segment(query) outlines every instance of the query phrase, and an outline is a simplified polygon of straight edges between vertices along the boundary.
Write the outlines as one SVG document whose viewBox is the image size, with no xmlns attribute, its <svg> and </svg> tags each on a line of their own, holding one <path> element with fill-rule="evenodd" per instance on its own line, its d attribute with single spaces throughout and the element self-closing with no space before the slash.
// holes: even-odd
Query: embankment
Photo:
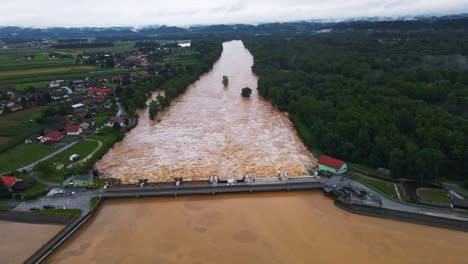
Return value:
<svg viewBox="0 0 468 264">
<path fill-rule="evenodd" d="M 468 232 L 468 221 L 464 221 L 455 219 L 444 218 L 440 217 L 422 214 L 413 213 L 389 209 L 372 207 L 363 205 L 353 204 L 348 203 L 339 199 L 335 199 L 335 205 L 340 208 L 349 212 L 362 215 L 382 218 L 412 223 L 419 224 L 427 225 L 436 227 L 452 229 L 461 231 Z"/>
</svg>

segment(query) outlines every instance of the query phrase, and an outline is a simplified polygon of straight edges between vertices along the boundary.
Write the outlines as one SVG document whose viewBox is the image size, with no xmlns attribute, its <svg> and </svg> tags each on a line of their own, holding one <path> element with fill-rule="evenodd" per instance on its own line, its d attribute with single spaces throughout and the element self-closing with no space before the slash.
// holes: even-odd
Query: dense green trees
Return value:
<svg viewBox="0 0 468 264">
<path fill-rule="evenodd" d="M 384 34 L 376 35 L 341 34 L 283 37 L 277 36 L 248 39 L 243 41 L 253 54 L 255 59 L 254 71 L 259 75 L 258 89 L 260 94 L 268 99 L 282 111 L 288 111 L 300 134 L 309 147 L 318 147 L 324 152 L 342 159 L 375 167 L 391 168 L 393 177 L 433 180 L 440 177 L 461 179 L 468 176 L 468 66 L 466 62 L 468 40 L 467 34 L 449 35 L 434 33 L 408 35 Z M 466 60 L 451 60 L 446 58 L 461 58 Z"/>
<path fill-rule="evenodd" d="M 153 121 L 158 112 L 159 108 L 158 102 L 153 100 L 152 100 L 149 105 L 149 111 L 148 109 L 149 114 L 149 118 Z"/>
<path fill-rule="evenodd" d="M 241 94 L 242 97 L 250 97 L 250 96 L 252 93 L 252 89 L 248 87 L 246 87 L 242 89 Z"/>
</svg>

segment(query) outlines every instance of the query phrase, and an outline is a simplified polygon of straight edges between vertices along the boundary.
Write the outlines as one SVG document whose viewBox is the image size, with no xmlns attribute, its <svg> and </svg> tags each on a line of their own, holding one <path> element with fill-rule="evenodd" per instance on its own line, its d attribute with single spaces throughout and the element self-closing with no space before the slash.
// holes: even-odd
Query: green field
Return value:
<svg viewBox="0 0 468 264">
<path fill-rule="evenodd" d="M 378 180 L 366 177 L 356 174 L 350 173 L 354 179 L 364 184 L 364 185 L 368 186 L 385 195 L 394 199 L 398 200 L 398 197 L 394 190 L 393 184 Z"/>
<path fill-rule="evenodd" d="M 446 203 L 450 203 L 451 201 L 448 195 L 448 191 L 444 189 L 433 189 L 419 188 L 421 189 L 417 189 L 417 195 L 425 199 L 430 201 Z"/>
<path fill-rule="evenodd" d="M 20 144 L 24 142 L 24 140 L 33 134 L 41 132 L 47 126 L 44 124 L 39 124 L 35 122 L 35 119 L 39 117 L 41 113 L 41 107 L 34 107 L 18 111 L 11 113 L 0 115 L 0 154 L 10 149 L 15 146 Z"/>
<path fill-rule="evenodd" d="M 48 145 L 37 143 L 31 144 L 21 144 L 14 148 L 6 152 L 0 154 L 0 166 L 1 170 L 0 173 L 3 173 L 15 170 L 19 168 L 34 162 L 48 155 L 57 150 L 57 147 L 53 145 Z"/>
<path fill-rule="evenodd" d="M 181 54 L 175 54 L 167 56 L 164 57 L 165 62 L 171 64 L 175 64 L 188 65 L 197 64 L 199 63 L 198 59 L 194 57 L 195 53 L 183 53 Z"/>
<path fill-rule="evenodd" d="M 81 210 L 79 209 L 49 209 L 47 210 L 43 210 L 37 211 L 34 213 L 40 214 L 51 215 L 70 216 L 80 216 L 81 214 Z"/>
<path fill-rule="evenodd" d="M 66 167 L 75 162 L 69 160 L 69 157 L 74 154 L 80 155 L 80 160 L 84 159 L 88 155 L 95 150 L 98 146 L 98 142 L 90 140 L 84 140 L 62 152 L 53 157 L 46 161 L 44 163 L 51 167 L 51 173 L 45 173 L 36 170 L 39 176 L 40 177 L 48 181 L 61 183 L 70 171 Z M 64 165 L 63 169 L 58 170 L 54 167 L 56 163 L 60 163 Z"/>
<path fill-rule="evenodd" d="M 120 53 L 134 50 L 134 42 L 115 42 L 113 47 L 77 49 L 58 49 L 42 50 L 27 48 L 21 48 L 0 50 L 0 86 L 9 86 L 21 90 L 31 86 L 44 86 L 50 81 L 56 79 L 75 79 L 87 76 L 106 76 L 110 74 L 117 74 L 130 72 L 134 70 L 123 70 L 105 69 L 89 65 L 76 65 L 74 58 L 52 59 L 47 58 L 49 53 L 60 53 L 68 55 L 77 55 L 86 52 L 105 52 Z M 26 55 L 34 55 L 34 60 L 19 60 L 19 57 Z"/>
</svg>

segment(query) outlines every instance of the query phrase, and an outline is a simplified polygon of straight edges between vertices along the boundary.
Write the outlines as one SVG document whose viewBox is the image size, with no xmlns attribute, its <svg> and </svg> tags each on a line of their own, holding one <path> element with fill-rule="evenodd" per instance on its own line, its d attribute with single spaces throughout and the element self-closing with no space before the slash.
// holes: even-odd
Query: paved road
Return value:
<svg viewBox="0 0 468 264">
<path fill-rule="evenodd" d="M 377 192 L 363 184 L 357 181 L 348 178 L 340 177 L 334 177 L 334 184 L 339 184 L 342 186 L 351 186 L 357 189 L 366 190 L 372 197 L 377 197 L 381 200 L 383 208 L 408 212 L 430 215 L 434 215 L 442 217 L 458 219 L 468 220 L 468 215 L 456 212 L 452 212 L 441 210 L 426 208 L 424 207 L 414 206 L 396 201 L 386 197 Z"/>
<path fill-rule="evenodd" d="M 121 104 L 122 103 L 117 102 L 118 107 L 119 107 L 118 111 L 115 116 L 116 117 L 118 117 L 124 113 L 124 110 Z"/>
<path fill-rule="evenodd" d="M 15 210 L 22 211 L 29 211 L 31 207 L 38 207 L 42 209 L 44 205 L 53 205 L 57 207 L 61 206 L 67 209 L 78 209 L 82 210 L 82 215 L 90 211 L 90 199 L 94 196 L 98 196 L 101 192 L 101 190 L 74 189 L 70 189 L 64 188 L 65 194 L 64 196 L 54 197 L 42 197 L 38 199 L 29 201 L 24 201 L 16 206 Z M 71 195 L 72 190 L 76 194 Z"/>
<path fill-rule="evenodd" d="M 74 141 L 67 145 L 63 147 L 44 157 L 30 164 L 25 166 L 18 169 L 18 171 L 21 171 L 25 170 L 29 172 L 40 162 L 44 161 L 51 158 L 60 153 L 66 150 L 75 145 L 81 141 L 81 139 Z"/>
</svg>

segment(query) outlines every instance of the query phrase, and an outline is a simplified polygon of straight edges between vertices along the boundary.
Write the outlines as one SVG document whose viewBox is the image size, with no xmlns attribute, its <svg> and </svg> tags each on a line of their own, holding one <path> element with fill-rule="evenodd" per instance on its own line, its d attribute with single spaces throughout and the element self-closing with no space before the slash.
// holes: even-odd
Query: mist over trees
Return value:
<svg viewBox="0 0 468 264">
<path fill-rule="evenodd" d="M 258 92 L 280 110 L 289 112 L 298 132 L 308 146 L 318 148 L 328 154 L 345 160 L 370 166 L 391 168 L 393 177 L 426 180 L 448 178 L 468 181 L 468 33 L 464 31 L 456 34 L 449 33 L 379 34 L 337 34 L 257 37 L 244 40 L 245 45 L 254 54 L 255 64 L 253 69 L 259 76 Z"/>
</svg>

